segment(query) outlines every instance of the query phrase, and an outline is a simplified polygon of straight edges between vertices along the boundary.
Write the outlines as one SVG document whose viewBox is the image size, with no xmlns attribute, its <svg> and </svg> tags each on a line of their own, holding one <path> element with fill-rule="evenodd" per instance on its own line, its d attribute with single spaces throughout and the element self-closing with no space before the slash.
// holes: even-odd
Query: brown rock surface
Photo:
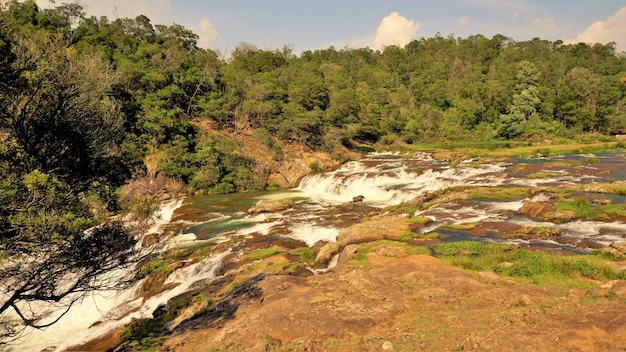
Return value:
<svg viewBox="0 0 626 352">
<path fill-rule="evenodd" d="M 254 214 L 258 213 L 275 212 L 281 211 L 289 208 L 293 206 L 294 202 L 288 199 L 286 200 L 266 200 L 262 199 L 256 203 L 253 207 L 248 210 L 248 213 Z"/>
<path fill-rule="evenodd" d="M 523 203 L 522 207 L 518 211 L 519 213 L 533 217 L 539 217 L 543 214 L 552 206 L 550 203 L 542 202 L 536 202 L 528 201 Z"/>
<path fill-rule="evenodd" d="M 425 255 L 386 256 L 374 248 L 368 255 L 369 268 L 356 268 L 350 262 L 339 265 L 325 274 L 304 278 L 282 275 L 257 277 L 238 295 L 231 295 L 219 304 L 224 311 L 195 318 L 175 329 L 161 349 L 167 351 L 207 351 L 218 350 L 241 351 L 289 350 L 328 351 L 354 350 L 379 351 L 383 344 L 404 351 L 423 350 L 430 351 L 453 350 L 488 351 L 577 351 L 623 350 L 626 346 L 626 303 L 620 300 L 589 301 L 584 289 L 577 296 L 535 287 L 521 286 L 492 274 L 475 276 L 462 270 L 445 265 L 439 259 Z"/>
<path fill-rule="evenodd" d="M 405 216 L 377 216 L 368 221 L 363 222 L 352 226 L 341 231 L 337 240 L 338 250 L 340 251 L 349 244 L 356 244 L 374 241 L 384 239 L 398 240 L 401 234 L 409 229 Z"/>
</svg>

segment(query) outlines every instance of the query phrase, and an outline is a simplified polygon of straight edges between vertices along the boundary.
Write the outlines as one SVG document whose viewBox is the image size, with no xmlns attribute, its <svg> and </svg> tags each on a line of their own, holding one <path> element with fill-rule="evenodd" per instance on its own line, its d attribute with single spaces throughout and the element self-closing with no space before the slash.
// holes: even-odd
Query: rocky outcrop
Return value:
<svg viewBox="0 0 626 352">
<path fill-rule="evenodd" d="M 540 202 L 526 201 L 518 211 L 521 214 L 537 218 L 542 216 L 547 210 L 551 208 L 552 204 L 545 202 Z"/>
<path fill-rule="evenodd" d="M 337 243 L 339 252 L 348 245 L 375 241 L 383 239 L 398 240 L 403 232 L 408 230 L 408 225 L 406 221 L 406 216 L 400 215 L 398 216 L 377 216 L 368 221 L 356 224 L 344 230 L 339 233 Z"/>
<path fill-rule="evenodd" d="M 270 213 L 285 210 L 292 207 L 294 203 L 291 199 L 287 199 L 285 200 L 261 200 L 257 202 L 254 206 L 250 208 L 247 212 L 251 214 L 264 213 Z"/>
<path fill-rule="evenodd" d="M 329 243 L 323 246 L 318 253 L 315 262 L 316 266 L 323 266 L 329 263 L 335 255 L 340 254 L 339 260 L 344 262 L 350 259 L 358 248 L 357 244 L 372 242 L 383 239 L 398 240 L 401 234 L 409 229 L 409 227 L 406 221 L 406 216 L 402 215 L 396 216 L 376 216 L 367 221 L 353 225 L 341 231 L 337 238 L 337 243 Z"/>
<path fill-rule="evenodd" d="M 595 351 L 618 350 L 626 345 L 626 310 L 621 300 L 608 300 L 580 305 L 579 300 L 587 294 L 581 290 L 580 297 L 536 287 L 521 286 L 492 272 L 488 278 L 472 275 L 460 269 L 447 266 L 438 259 L 427 255 L 408 255 L 400 257 L 383 255 L 375 247 L 389 244 L 374 245 L 366 256 L 370 266 L 368 270 L 358 270 L 343 263 L 325 274 L 303 278 L 285 275 L 269 275 L 254 284 L 254 296 L 242 296 L 237 300 L 227 297 L 227 303 L 215 306 L 234 308 L 221 315 L 210 313 L 195 318 L 175 329 L 162 346 L 162 350 L 183 352 L 219 349 L 229 351 L 302 350 L 315 351 L 328 349 L 328 343 L 333 343 L 331 350 L 353 349 L 373 351 L 388 350 L 448 350 L 462 348 L 469 351 L 513 351 L 528 350 L 539 351 L 574 350 Z M 623 292 L 621 283 L 617 282 L 608 291 Z"/>
</svg>

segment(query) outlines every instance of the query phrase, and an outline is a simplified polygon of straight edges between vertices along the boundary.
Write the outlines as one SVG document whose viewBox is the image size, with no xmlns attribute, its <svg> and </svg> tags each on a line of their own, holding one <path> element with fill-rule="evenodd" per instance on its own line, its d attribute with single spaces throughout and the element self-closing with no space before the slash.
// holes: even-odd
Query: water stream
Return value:
<svg viewBox="0 0 626 352">
<path fill-rule="evenodd" d="M 193 246 L 201 243 L 227 241 L 231 236 L 283 237 L 301 241 L 302 246 L 312 246 L 319 241 L 334 241 L 342 229 L 385 207 L 412 200 L 427 193 L 454 187 L 477 186 L 530 187 L 626 180 L 626 154 L 580 155 L 530 159 L 510 159 L 502 162 L 476 165 L 470 160 L 455 166 L 434 159 L 428 153 L 417 153 L 409 155 L 389 154 L 373 154 L 363 160 L 346 163 L 335 171 L 310 175 L 302 179 L 298 187 L 289 191 L 243 193 L 231 195 L 189 197 L 182 202 L 168 204 L 161 212 L 161 221 L 150 230 L 158 234 L 165 225 L 178 234 L 168 240 L 166 247 Z M 441 240 L 475 239 L 488 241 L 513 242 L 528 246 L 542 246 L 579 252 L 589 251 L 585 243 L 594 243 L 599 246 L 615 242 L 626 242 L 626 220 L 612 222 L 580 221 L 560 223 L 546 222 L 521 215 L 517 212 L 527 200 L 542 201 L 540 193 L 536 199 L 499 200 L 490 198 L 445 202 L 414 214 L 431 218 L 432 222 L 420 231 L 424 233 L 437 231 L 443 234 Z M 173 272 L 166 281 L 174 287 L 144 301 L 136 298 L 136 288 L 122 292 L 93 294 L 71 310 L 59 323 L 44 331 L 32 331 L 17 351 L 39 351 L 48 346 L 58 346 L 57 350 L 88 340 L 127 323 L 132 319 L 149 317 L 156 307 L 188 289 L 196 282 L 215 278 L 217 269 L 227 252 L 220 252 L 202 261 Z M 563 241 L 543 240 L 512 240 L 501 237 L 510 227 L 539 226 L 555 227 L 561 229 Z M 247 210 L 261 199 L 286 199 L 294 199 L 294 205 L 289 209 L 274 213 L 248 214 Z M 626 195 L 612 195 L 582 194 L 591 197 L 609 198 L 612 203 L 626 204 Z M 475 223 L 477 230 L 469 231 L 454 229 L 449 225 Z M 352 203 L 353 196 L 364 196 L 364 202 Z M 530 174 L 551 171 L 540 177 L 529 177 Z M 87 328 L 98 320 L 98 325 Z"/>
</svg>

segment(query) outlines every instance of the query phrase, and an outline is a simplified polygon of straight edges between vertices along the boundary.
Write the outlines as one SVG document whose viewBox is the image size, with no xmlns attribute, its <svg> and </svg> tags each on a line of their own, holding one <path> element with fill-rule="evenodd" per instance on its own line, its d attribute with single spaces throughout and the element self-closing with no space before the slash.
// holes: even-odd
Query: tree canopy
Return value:
<svg viewBox="0 0 626 352">
<path fill-rule="evenodd" d="M 51 9 L 41 9 L 32 1 L 11 0 L 0 6 L 0 264 L 2 268 L 0 314 L 13 308 L 24 325 L 38 326 L 39 316 L 26 315 L 20 307 L 33 301 L 57 302 L 78 299 L 80 292 L 110 284 L 101 279 L 107 269 L 126 265 L 133 256 L 134 238 L 120 224 L 108 223 L 103 215 L 118 210 L 116 190 L 129 179 L 147 174 L 143 159 L 154 157 L 153 170 L 184 183 L 189 191 L 225 193 L 266 187 L 268 174 L 258 173 L 256 161 L 239 152 L 241 141 L 233 136 L 247 133 L 276 150 L 276 142 L 302 144 L 319 151 L 331 152 L 341 146 L 350 148 L 359 143 L 372 144 L 415 143 L 460 140 L 492 140 L 565 137 L 591 132 L 609 135 L 626 133 L 626 55 L 616 52 L 614 43 L 574 44 L 536 39 L 520 42 L 501 34 L 488 38 L 479 34 L 464 38 L 437 36 L 412 40 L 404 48 L 389 46 L 381 50 L 327 48 L 294 55 L 291 44 L 276 50 L 262 50 L 251 44 L 241 42 L 227 58 L 216 52 L 198 47 L 198 35 L 178 24 L 153 24 L 145 15 L 111 20 L 105 17 L 87 17 L 79 4 L 67 4 Z"/>
</svg>

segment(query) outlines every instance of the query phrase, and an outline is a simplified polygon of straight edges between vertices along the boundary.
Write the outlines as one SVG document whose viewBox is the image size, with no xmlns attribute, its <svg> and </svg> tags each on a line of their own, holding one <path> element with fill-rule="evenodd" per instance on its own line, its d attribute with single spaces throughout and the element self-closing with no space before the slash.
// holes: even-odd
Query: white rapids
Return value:
<svg viewBox="0 0 626 352">
<path fill-rule="evenodd" d="M 370 154 L 366 159 L 346 163 L 334 171 L 309 175 L 303 178 L 298 187 L 289 191 L 261 194 L 250 199 L 297 199 L 293 208 L 269 214 L 248 214 L 239 210 L 235 212 L 223 211 L 204 213 L 211 215 L 201 222 L 186 222 L 173 219 L 174 212 L 183 202 L 177 201 L 166 204 L 156 215 L 153 225 L 145 234 L 162 232 L 165 226 L 177 225 L 181 232 L 163 244 L 163 250 L 175 247 L 199 245 L 202 241 L 217 243 L 226 241 L 231 237 L 274 236 L 274 230 L 280 228 L 279 235 L 301 241 L 310 247 L 321 241 L 336 242 L 341 220 L 328 211 L 342 204 L 351 203 L 355 196 L 364 196 L 362 205 L 378 208 L 400 204 L 432 192 L 458 186 L 514 186 L 533 187 L 548 184 L 578 183 L 583 178 L 592 178 L 586 174 L 571 176 L 565 172 L 555 172 L 553 176 L 539 179 L 531 179 L 506 172 L 512 165 L 506 163 L 472 164 L 471 160 L 454 166 L 435 160 L 428 153 L 416 153 L 411 155 L 385 154 Z M 212 280 L 228 251 L 223 251 L 175 271 L 165 280 L 172 287 L 144 301 L 136 295 L 140 282 L 134 288 L 120 292 L 95 292 L 76 305 L 58 323 L 43 331 L 31 330 L 15 351 L 39 351 L 54 345 L 58 351 L 100 336 L 135 319 L 148 318 L 159 305 L 192 288 L 195 282 Z M 471 223 L 507 221 L 519 226 L 547 226 L 559 228 L 562 234 L 574 242 L 591 238 L 599 243 L 626 242 L 626 224 L 622 222 L 607 223 L 590 221 L 578 221 L 560 224 L 531 219 L 517 214 L 524 201 L 544 202 L 548 200 L 547 195 L 540 193 L 529 199 L 509 201 L 478 200 L 442 203 L 416 213 L 434 220 L 419 231 L 425 233 L 436 230 L 442 226 Z M 194 232 L 194 226 L 215 226 L 197 236 Z M 325 269 L 318 269 L 316 273 L 323 273 Z"/>
</svg>

